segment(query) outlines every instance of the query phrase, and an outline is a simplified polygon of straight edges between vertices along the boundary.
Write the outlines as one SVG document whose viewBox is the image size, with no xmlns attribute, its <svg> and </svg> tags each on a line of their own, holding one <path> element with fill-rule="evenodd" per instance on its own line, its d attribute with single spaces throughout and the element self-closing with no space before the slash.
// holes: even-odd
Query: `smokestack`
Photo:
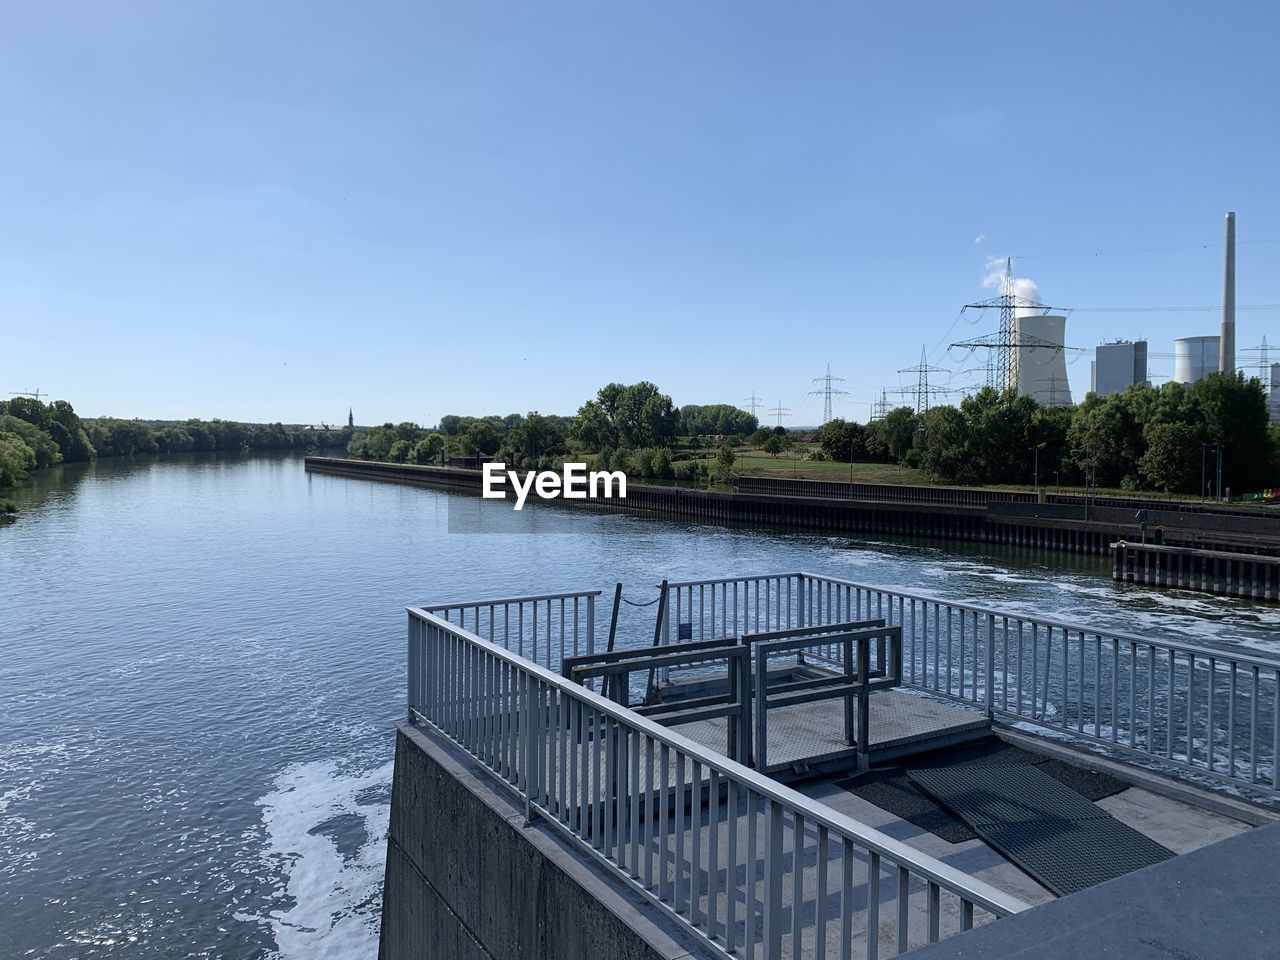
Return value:
<svg viewBox="0 0 1280 960">
<path fill-rule="evenodd" d="M 1226 215 L 1225 235 L 1224 282 L 1219 347 L 1219 373 L 1235 373 L 1235 213 L 1229 211 Z"/>
</svg>

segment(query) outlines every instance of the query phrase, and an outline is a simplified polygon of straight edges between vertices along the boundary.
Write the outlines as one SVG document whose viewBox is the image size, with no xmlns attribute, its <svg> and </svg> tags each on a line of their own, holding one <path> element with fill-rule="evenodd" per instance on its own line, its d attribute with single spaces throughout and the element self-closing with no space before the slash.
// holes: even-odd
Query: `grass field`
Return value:
<svg viewBox="0 0 1280 960">
<path fill-rule="evenodd" d="M 810 461 L 781 454 L 775 458 L 765 453 L 753 451 L 738 455 L 733 468 L 736 474 L 744 476 L 779 477 L 843 481 L 849 481 L 851 476 L 851 464 L 832 461 Z M 853 463 L 852 468 L 853 482 L 909 484 L 925 484 L 929 482 L 920 471 L 894 464 L 870 463 Z M 702 462 L 714 467 L 714 458 L 706 458 Z"/>
<path fill-rule="evenodd" d="M 794 450 L 779 454 L 776 458 L 759 450 L 740 450 L 732 470 L 739 476 L 777 477 L 848 482 L 851 478 L 851 464 L 835 461 L 811 461 L 802 458 L 809 452 L 807 447 L 798 447 Z M 852 482 L 941 486 L 963 486 L 959 484 L 943 484 L 932 480 L 920 470 L 894 464 L 872 463 L 853 463 L 852 468 Z M 1091 491 L 1097 496 L 1127 497 L 1191 501 L 1200 499 L 1194 495 L 1102 488 Z M 1040 488 L 1044 491 L 1066 493 L 1088 493 L 1084 487 L 1053 484 L 1053 476 L 1041 476 Z M 1033 483 L 1021 484 L 983 484 L 983 488 L 1025 491 L 1035 490 Z M 714 454 L 709 453 L 699 461 L 714 467 Z"/>
</svg>

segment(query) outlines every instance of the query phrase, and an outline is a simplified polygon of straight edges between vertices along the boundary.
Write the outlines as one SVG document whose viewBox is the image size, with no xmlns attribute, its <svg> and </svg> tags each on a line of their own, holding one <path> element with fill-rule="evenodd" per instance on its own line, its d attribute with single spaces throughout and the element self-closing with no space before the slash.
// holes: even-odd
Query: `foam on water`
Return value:
<svg viewBox="0 0 1280 960">
<path fill-rule="evenodd" d="M 377 955 L 379 915 L 389 813 L 388 797 L 393 763 L 354 772 L 344 772 L 336 761 L 328 760 L 292 765 L 277 777 L 274 789 L 259 800 L 265 837 L 261 857 L 281 878 L 276 890 L 277 907 L 264 915 L 236 914 L 237 920 L 267 924 L 274 935 L 279 960 L 359 960 Z"/>
</svg>

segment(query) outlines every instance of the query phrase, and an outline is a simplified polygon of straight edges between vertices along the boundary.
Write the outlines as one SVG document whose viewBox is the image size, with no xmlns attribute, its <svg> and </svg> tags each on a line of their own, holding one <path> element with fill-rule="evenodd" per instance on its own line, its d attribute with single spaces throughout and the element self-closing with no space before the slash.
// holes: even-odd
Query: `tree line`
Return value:
<svg viewBox="0 0 1280 960">
<path fill-rule="evenodd" d="M 904 406 L 867 425 L 835 418 L 819 429 L 814 457 L 859 462 L 892 462 L 918 468 L 935 480 L 966 484 L 1092 483 L 1101 487 L 1197 494 L 1204 475 L 1215 476 L 1219 451 L 1222 459 L 1222 488 L 1240 494 L 1280 484 L 1280 428 L 1270 425 L 1267 397 L 1259 380 L 1213 374 L 1193 384 L 1140 385 L 1102 398 L 1090 393 L 1078 407 L 1044 407 L 1031 398 L 985 388 L 955 406 L 936 406 L 922 415 Z M 298 426 L 195 420 L 160 422 L 106 418 L 82 420 L 66 400 L 45 404 L 26 396 L 0 402 L 0 489 L 19 483 L 33 469 L 109 456 L 225 450 L 345 449 L 353 458 L 443 464 L 451 457 L 500 459 L 516 469 L 555 466 L 569 456 L 641 477 L 678 480 L 727 479 L 734 461 L 733 448 L 749 443 L 775 455 L 793 445 L 794 438 L 785 429 L 761 427 L 753 415 L 727 404 L 677 406 L 654 383 L 643 381 L 635 384 L 607 383 L 571 417 L 530 413 L 479 417 L 446 414 L 432 430 L 407 422 L 357 430 L 320 431 Z M 726 437 L 710 470 L 694 451 L 707 436 Z"/>
<path fill-rule="evenodd" d="M 897 462 L 923 470 L 935 480 L 967 484 L 1025 484 L 1059 482 L 1066 484 L 1193 494 L 1201 492 L 1202 477 L 1214 476 L 1219 449 L 1222 457 L 1222 492 L 1245 493 L 1276 485 L 1280 472 L 1280 430 L 1270 424 L 1267 396 L 1259 380 L 1215 373 L 1191 385 L 1171 381 L 1157 388 L 1143 384 L 1103 397 L 1091 393 L 1075 408 L 1046 407 L 1027 397 L 985 388 L 955 406 L 937 406 L 920 416 L 905 406 L 866 426 L 833 419 L 818 432 L 823 454 L 838 460 Z"/>
<path fill-rule="evenodd" d="M 387 424 L 355 434 L 347 449 L 352 457 L 424 464 L 449 462 L 449 458 L 493 458 L 519 470 L 555 465 L 571 455 L 598 468 L 621 469 L 634 476 L 663 479 L 695 479 L 698 469 L 691 463 L 680 463 L 679 437 L 744 437 L 757 430 L 758 422 L 750 413 L 726 404 L 675 406 L 670 397 L 648 380 L 633 384 L 609 383 L 581 406 L 574 417 L 533 413 L 471 417 L 448 413 L 433 430 L 411 422 Z"/>
<path fill-rule="evenodd" d="M 69 402 L 60 399 L 46 404 L 28 396 L 0 402 L 0 489 L 17 485 L 32 471 L 62 463 L 86 462 L 101 457 L 143 454 L 235 450 L 342 449 L 352 437 L 351 430 L 323 431 L 280 424 L 250 424 L 220 420 L 203 421 L 196 419 L 174 422 L 151 422 L 110 418 L 81 419 Z"/>
</svg>

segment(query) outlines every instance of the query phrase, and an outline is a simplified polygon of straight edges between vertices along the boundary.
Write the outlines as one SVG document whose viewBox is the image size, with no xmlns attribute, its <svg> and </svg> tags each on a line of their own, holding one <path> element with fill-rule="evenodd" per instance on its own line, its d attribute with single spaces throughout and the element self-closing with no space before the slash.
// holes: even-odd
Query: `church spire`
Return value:
<svg viewBox="0 0 1280 960">
<path fill-rule="evenodd" d="M 348 425 L 349 428 L 354 428 L 354 423 L 353 412 L 352 408 L 349 408 Z"/>
</svg>

